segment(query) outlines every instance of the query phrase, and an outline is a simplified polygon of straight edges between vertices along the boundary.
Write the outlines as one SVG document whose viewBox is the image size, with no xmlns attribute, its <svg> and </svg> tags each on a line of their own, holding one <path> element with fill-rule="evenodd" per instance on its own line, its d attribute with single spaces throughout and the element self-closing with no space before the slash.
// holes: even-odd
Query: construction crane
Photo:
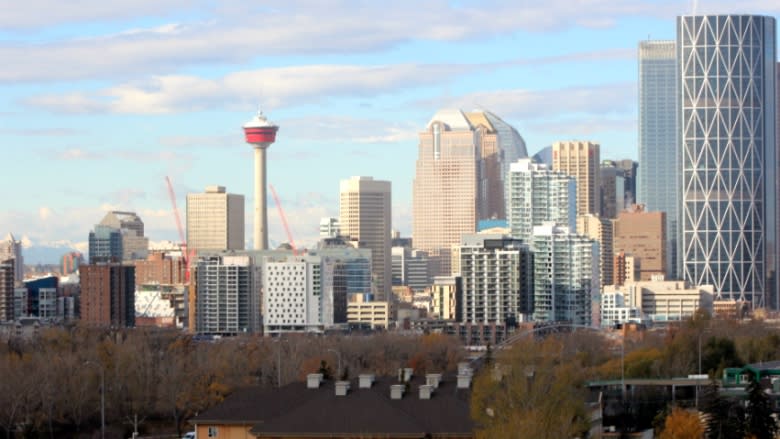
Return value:
<svg viewBox="0 0 780 439">
<path fill-rule="evenodd" d="M 175 217 L 177 229 L 178 230 L 182 252 L 182 256 L 185 262 L 185 284 L 190 284 L 190 276 L 191 260 L 195 254 L 195 248 L 188 248 L 179 210 L 177 206 L 176 198 L 172 183 L 169 177 L 165 176 L 166 180 L 170 199 Z"/>
<path fill-rule="evenodd" d="M 275 203 L 277 207 L 279 214 L 285 230 L 288 240 L 294 256 L 298 256 L 299 254 L 295 245 L 291 231 L 287 222 L 285 214 L 277 194 L 275 190 L 273 185 L 269 184 L 270 189 Z"/>
</svg>

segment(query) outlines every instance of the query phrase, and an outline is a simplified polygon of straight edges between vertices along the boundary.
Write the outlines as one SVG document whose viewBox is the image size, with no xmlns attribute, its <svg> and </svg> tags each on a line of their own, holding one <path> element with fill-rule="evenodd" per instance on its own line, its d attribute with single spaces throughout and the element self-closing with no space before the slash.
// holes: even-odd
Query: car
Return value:
<svg viewBox="0 0 780 439">
<path fill-rule="evenodd" d="M 183 438 L 181 439 L 196 439 L 196 433 L 193 431 L 183 434 L 185 435 L 181 437 Z"/>
</svg>

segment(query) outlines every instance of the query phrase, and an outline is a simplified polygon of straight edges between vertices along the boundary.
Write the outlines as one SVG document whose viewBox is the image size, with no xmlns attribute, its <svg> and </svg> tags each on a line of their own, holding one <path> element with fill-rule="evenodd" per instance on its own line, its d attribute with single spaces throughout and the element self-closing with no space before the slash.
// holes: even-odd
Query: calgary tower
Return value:
<svg viewBox="0 0 780 439">
<path fill-rule="evenodd" d="M 268 121 L 261 111 L 243 126 L 246 142 L 254 147 L 254 206 L 254 250 L 264 250 L 268 249 L 266 190 L 266 149 L 274 142 L 279 127 Z"/>
</svg>

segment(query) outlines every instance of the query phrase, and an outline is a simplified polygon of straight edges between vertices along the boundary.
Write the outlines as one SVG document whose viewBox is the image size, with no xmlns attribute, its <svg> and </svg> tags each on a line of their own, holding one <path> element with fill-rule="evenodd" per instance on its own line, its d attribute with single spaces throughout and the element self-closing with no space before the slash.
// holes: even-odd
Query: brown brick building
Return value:
<svg viewBox="0 0 780 439">
<path fill-rule="evenodd" d="M 186 265 L 183 257 L 177 256 L 172 256 L 165 252 L 154 252 L 149 254 L 146 260 L 137 260 L 133 262 L 135 269 L 135 285 L 151 284 L 168 285 L 183 284 L 185 280 Z"/>
<path fill-rule="evenodd" d="M 131 265 L 112 264 L 97 264 L 81 265 L 80 270 L 80 285 L 81 289 L 80 312 L 81 320 L 88 324 L 102 326 L 125 327 L 135 327 L 135 267 Z"/>
<path fill-rule="evenodd" d="M 620 212 L 614 223 L 613 246 L 614 254 L 624 253 L 634 257 L 638 266 L 639 280 L 645 281 L 650 279 L 653 274 L 666 274 L 666 223 L 665 212 L 645 212 L 643 205 L 635 205 L 629 210 Z"/>
</svg>

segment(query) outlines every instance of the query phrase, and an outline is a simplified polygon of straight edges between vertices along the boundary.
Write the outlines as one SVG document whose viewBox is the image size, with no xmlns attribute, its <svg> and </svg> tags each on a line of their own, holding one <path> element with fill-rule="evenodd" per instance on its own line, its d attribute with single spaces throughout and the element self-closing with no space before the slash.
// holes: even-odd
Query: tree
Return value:
<svg viewBox="0 0 780 439">
<path fill-rule="evenodd" d="M 675 407 L 672 411 L 666 418 L 663 430 L 658 439 L 700 439 L 704 433 L 704 429 L 697 415 L 691 412 L 678 407 Z"/>
<path fill-rule="evenodd" d="M 746 424 L 746 433 L 758 439 L 772 439 L 778 431 L 778 426 L 772 414 L 772 410 L 771 403 L 767 395 L 764 391 L 759 380 L 755 379 L 751 373 L 751 379 L 747 388 L 748 398 L 748 405 L 746 411 L 745 426 Z"/>
<path fill-rule="evenodd" d="M 504 372 L 499 376 L 490 368 L 483 369 L 475 380 L 471 408 L 472 416 L 478 425 L 477 438 L 511 437 L 549 439 L 583 436 L 587 431 L 589 426 L 586 419 L 584 387 L 582 381 L 582 367 L 571 358 L 564 358 L 556 339 L 540 342 L 525 340 L 517 343 L 508 354 L 495 358 L 496 365 Z"/>
<path fill-rule="evenodd" d="M 727 399 L 720 395 L 718 384 L 713 380 L 703 391 L 700 403 L 701 409 L 706 415 L 706 422 L 705 435 L 706 439 L 718 439 L 741 438 L 745 437 L 744 430 L 744 412 L 741 405 L 738 402 Z"/>
</svg>

